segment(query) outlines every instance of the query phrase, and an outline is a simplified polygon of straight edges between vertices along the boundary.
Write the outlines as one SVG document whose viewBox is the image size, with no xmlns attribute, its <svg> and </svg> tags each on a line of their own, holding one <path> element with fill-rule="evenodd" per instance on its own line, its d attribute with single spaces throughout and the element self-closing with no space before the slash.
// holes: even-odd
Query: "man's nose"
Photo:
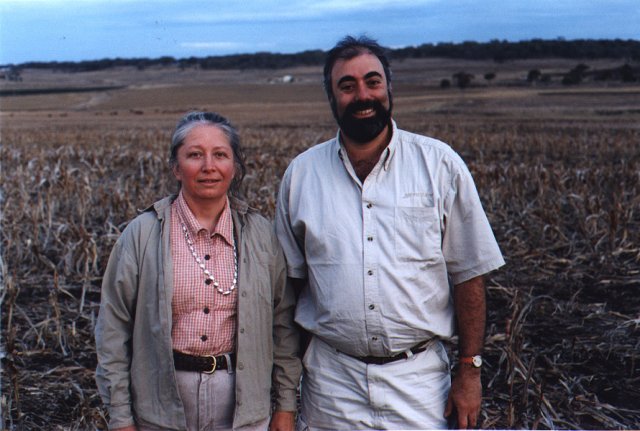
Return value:
<svg viewBox="0 0 640 431">
<path fill-rule="evenodd" d="M 370 100 L 371 98 L 371 94 L 368 87 L 367 87 L 366 83 L 362 82 L 364 83 L 359 83 L 356 88 L 356 99 L 359 100 Z"/>
</svg>

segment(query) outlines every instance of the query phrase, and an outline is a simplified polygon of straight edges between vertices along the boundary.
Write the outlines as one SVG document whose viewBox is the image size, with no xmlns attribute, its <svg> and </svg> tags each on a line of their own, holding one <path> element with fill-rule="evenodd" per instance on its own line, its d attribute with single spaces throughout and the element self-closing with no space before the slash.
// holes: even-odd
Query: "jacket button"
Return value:
<svg viewBox="0 0 640 431">
<path fill-rule="evenodd" d="M 243 362 L 238 362 L 237 367 L 239 370 L 243 370 L 244 369 L 244 365 Z"/>
</svg>

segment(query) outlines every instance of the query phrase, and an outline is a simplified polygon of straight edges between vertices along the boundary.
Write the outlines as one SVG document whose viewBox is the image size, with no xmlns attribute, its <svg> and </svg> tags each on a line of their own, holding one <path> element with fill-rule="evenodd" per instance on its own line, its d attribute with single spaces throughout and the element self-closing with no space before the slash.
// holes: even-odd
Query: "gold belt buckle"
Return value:
<svg viewBox="0 0 640 431">
<path fill-rule="evenodd" d="M 213 374 L 216 370 L 217 362 L 216 357 L 212 355 L 208 355 L 204 357 L 208 357 L 212 359 L 213 361 L 212 367 L 211 370 L 203 371 L 203 373 L 209 374 Z"/>
</svg>

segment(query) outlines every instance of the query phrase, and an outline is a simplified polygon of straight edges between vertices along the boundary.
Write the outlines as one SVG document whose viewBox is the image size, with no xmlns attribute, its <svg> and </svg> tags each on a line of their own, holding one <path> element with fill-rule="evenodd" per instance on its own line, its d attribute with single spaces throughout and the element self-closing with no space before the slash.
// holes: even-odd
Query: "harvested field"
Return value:
<svg viewBox="0 0 640 431">
<path fill-rule="evenodd" d="M 439 74 L 458 71 L 457 65 L 427 62 L 423 67 L 430 80 L 420 80 L 418 63 L 402 64 L 395 72 L 416 78 L 399 80 L 394 87 L 395 118 L 401 128 L 440 138 L 461 154 L 471 170 L 508 265 L 488 277 L 488 322 L 482 427 L 490 429 L 640 429 L 640 149 L 640 86 L 549 88 L 512 86 L 512 78 L 526 73 L 509 64 L 509 81 L 464 90 L 438 88 Z M 290 159 L 303 150 L 334 135 L 335 127 L 321 89 L 319 69 L 307 68 L 292 85 L 267 84 L 275 72 L 249 71 L 183 75 L 155 70 L 143 76 L 125 71 L 56 76 L 24 73 L 23 88 L 70 87 L 77 81 L 86 87 L 127 86 L 97 93 L 34 94 L 1 97 L 2 324 L 2 427 L 11 430 L 51 429 L 64 430 L 104 429 L 105 416 L 92 379 L 96 361 L 92 335 L 99 303 L 101 275 L 115 239 L 137 211 L 175 189 L 166 164 L 169 137 L 176 120 L 190 108 L 218 110 L 239 126 L 248 160 L 248 175 L 245 184 L 249 202 L 271 218 L 279 180 Z M 496 69 L 495 64 L 473 65 L 479 70 Z M 3 83 L 0 90 L 13 90 Z"/>
</svg>

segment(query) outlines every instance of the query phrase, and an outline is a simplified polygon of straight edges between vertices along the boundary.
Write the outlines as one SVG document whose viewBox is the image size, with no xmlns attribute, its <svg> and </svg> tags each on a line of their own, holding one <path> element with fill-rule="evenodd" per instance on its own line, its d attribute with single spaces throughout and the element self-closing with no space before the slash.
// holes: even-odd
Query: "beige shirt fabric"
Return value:
<svg viewBox="0 0 640 431">
<path fill-rule="evenodd" d="M 356 356 L 392 356 L 432 337 L 449 338 L 454 334 L 454 317 L 451 287 L 500 267 L 504 261 L 482 206 L 471 175 L 461 158 L 447 145 L 437 140 L 400 130 L 393 121 L 392 140 L 363 184 L 358 178 L 338 137 L 313 147 L 295 158 L 285 172 L 277 202 L 276 231 L 287 258 L 288 276 L 308 280 L 308 287 L 303 290 L 298 300 L 296 320 L 300 325 L 338 350 Z"/>
<path fill-rule="evenodd" d="M 193 355 L 203 356 L 230 353 L 235 350 L 235 339 L 237 323 L 237 287 L 226 296 L 219 292 L 214 284 L 204 273 L 200 263 L 209 270 L 223 292 L 228 292 L 234 281 L 235 275 L 233 226 L 229 204 L 226 204 L 212 233 L 200 225 L 181 193 L 172 205 L 171 232 L 171 246 L 174 274 L 174 292 L 172 300 L 173 319 L 172 326 L 173 349 Z M 188 245 L 182 227 L 184 223 L 193 246 L 202 263 L 196 261 Z"/>
<path fill-rule="evenodd" d="M 172 353 L 171 326 L 172 319 L 173 269 L 170 246 L 171 205 L 175 195 L 161 200 L 130 222 L 114 246 L 103 278 L 100 309 L 95 331 L 97 357 L 96 382 L 99 393 L 110 414 L 109 428 L 132 426 L 137 420 L 156 428 L 181 430 L 186 429 L 185 411 L 178 392 Z M 272 224 L 241 200 L 230 198 L 232 217 L 238 240 L 238 302 L 236 350 L 234 429 L 269 418 L 273 393 L 276 410 L 296 411 L 296 394 L 302 367 L 298 356 L 298 333 L 293 322 L 295 299 L 293 289 L 287 282 L 284 256 L 275 236 Z"/>
</svg>

